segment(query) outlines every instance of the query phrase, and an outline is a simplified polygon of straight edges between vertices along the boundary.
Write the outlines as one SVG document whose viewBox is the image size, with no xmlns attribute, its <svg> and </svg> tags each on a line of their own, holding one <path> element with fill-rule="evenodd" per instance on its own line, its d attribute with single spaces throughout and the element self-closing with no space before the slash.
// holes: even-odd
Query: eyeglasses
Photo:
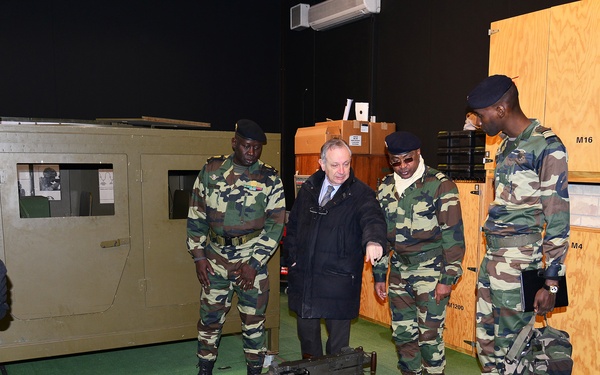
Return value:
<svg viewBox="0 0 600 375">
<path fill-rule="evenodd" d="M 402 166 L 403 163 L 407 165 L 413 162 L 414 160 L 414 158 L 413 157 L 409 157 L 401 160 L 395 161 L 390 161 L 390 165 L 393 167 L 398 167 Z"/>
</svg>

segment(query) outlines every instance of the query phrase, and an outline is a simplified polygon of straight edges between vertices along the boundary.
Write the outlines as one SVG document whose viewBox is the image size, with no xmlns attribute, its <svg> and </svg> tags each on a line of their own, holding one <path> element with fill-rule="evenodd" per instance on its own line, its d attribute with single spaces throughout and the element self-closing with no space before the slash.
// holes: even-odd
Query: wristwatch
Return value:
<svg viewBox="0 0 600 375">
<path fill-rule="evenodd" d="M 558 291 L 558 286 L 554 285 L 550 286 L 546 284 L 544 284 L 543 287 L 544 289 L 548 290 L 550 294 L 556 294 Z"/>
</svg>

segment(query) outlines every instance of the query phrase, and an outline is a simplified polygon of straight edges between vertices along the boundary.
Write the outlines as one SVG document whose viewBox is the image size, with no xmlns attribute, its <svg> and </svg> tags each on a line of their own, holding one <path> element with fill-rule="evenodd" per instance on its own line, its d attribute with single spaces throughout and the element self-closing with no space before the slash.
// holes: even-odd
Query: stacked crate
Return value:
<svg viewBox="0 0 600 375">
<path fill-rule="evenodd" d="M 454 180 L 485 181 L 485 172 L 483 160 L 485 153 L 485 133 L 482 131 L 460 130 L 461 131 L 442 131 L 438 132 L 438 169 L 449 177 Z"/>
</svg>

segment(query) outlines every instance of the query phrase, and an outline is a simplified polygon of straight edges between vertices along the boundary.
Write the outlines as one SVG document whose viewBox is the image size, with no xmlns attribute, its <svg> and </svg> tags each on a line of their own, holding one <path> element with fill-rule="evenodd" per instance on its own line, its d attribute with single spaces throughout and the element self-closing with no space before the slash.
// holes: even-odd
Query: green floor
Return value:
<svg viewBox="0 0 600 375">
<path fill-rule="evenodd" d="M 191 375 L 197 374 L 195 354 L 196 341 L 183 341 L 179 342 L 124 349 L 19 362 L 4 364 L 7 375 L 65 375 L 122 374 L 134 375 L 138 374 Z M 352 325 L 351 336 L 351 347 L 362 346 L 366 352 L 377 351 L 377 374 L 400 374 L 396 367 L 397 358 L 391 339 L 391 332 L 389 328 L 359 319 Z M 219 355 L 215 367 L 214 374 L 233 375 L 246 374 L 240 335 L 227 335 L 222 338 Z M 281 305 L 280 352 L 275 358 L 279 363 L 299 359 L 300 348 L 296 333 L 295 317 L 287 309 L 287 297 L 282 293 Z M 480 374 L 477 362 L 475 358 L 450 350 L 446 351 L 447 360 L 446 375 L 471 375 Z"/>
</svg>

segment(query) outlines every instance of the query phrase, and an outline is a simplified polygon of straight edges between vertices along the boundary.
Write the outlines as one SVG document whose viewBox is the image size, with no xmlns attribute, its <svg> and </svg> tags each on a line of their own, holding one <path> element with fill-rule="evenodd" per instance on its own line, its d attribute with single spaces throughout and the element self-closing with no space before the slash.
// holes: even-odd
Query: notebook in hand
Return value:
<svg viewBox="0 0 600 375">
<path fill-rule="evenodd" d="M 534 311 L 534 300 L 537 292 L 545 283 L 545 279 L 543 276 L 543 270 L 529 270 L 527 271 L 523 271 L 521 277 L 521 302 L 524 307 L 524 312 Z M 561 307 L 568 306 L 568 293 L 567 291 L 566 276 L 559 277 L 559 289 L 556 296 L 555 307 Z"/>
</svg>

